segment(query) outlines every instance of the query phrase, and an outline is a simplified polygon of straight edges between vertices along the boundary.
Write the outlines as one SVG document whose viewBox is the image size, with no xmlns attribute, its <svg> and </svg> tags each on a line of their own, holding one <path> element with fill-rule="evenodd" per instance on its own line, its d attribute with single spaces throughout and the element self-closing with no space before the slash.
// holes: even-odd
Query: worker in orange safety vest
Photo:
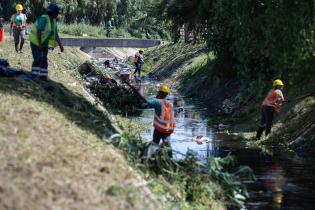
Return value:
<svg viewBox="0 0 315 210">
<path fill-rule="evenodd" d="M 160 144 L 161 139 L 162 141 L 162 146 L 170 147 L 170 135 L 174 132 L 175 124 L 175 116 L 174 111 L 173 104 L 167 101 L 166 98 L 167 96 L 170 92 L 170 88 L 166 85 L 161 85 L 156 96 L 156 98 L 149 100 L 143 106 L 143 107 L 148 108 L 154 108 L 155 110 L 154 120 L 153 125 L 154 129 L 153 138 L 153 143 Z"/>
<path fill-rule="evenodd" d="M 264 130 L 266 136 L 271 132 L 274 116 L 278 114 L 280 112 L 284 98 L 282 91 L 284 86 L 283 82 L 278 79 L 273 82 L 273 89 L 271 89 L 267 95 L 262 103 L 261 110 L 261 118 L 259 126 L 256 134 L 256 138 L 259 140 L 260 139 L 263 132 Z"/>
</svg>

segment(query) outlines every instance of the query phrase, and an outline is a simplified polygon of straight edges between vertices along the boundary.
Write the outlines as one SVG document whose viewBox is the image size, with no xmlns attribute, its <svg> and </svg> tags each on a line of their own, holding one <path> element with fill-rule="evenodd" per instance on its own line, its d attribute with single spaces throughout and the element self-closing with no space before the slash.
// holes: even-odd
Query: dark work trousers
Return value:
<svg viewBox="0 0 315 210">
<path fill-rule="evenodd" d="M 171 135 L 172 134 L 163 133 L 155 129 L 154 128 L 153 138 L 153 142 L 156 142 L 154 143 L 159 144 L 161 139 L 163 140 L 162 147 L 167 147 L 169 149 L 169 153 L 168 153 L 171 158 L 172 156 L 172 152 L 171 147 L 169 142 L 167 142 L 163 141 Z"/>
<path fill-rule="evenodd" d="M 136 75 L 137 72 L 139 77 L 141 76 L 141 63 L 139 62 L 135 62 L 135 68 L 136 66 L 134 74 Z"/>
<path fill-rule="evenodd" d="M 31 47 L 33 59 L 32 68 L 32 75 L 37 76 L 38 76 L 43 79 L 48 79 L 48 57 L 47 59 L 48 53 L 48 47 L 45 47 L 41 49 L 35 45 L 31 43 Z"/>
<path fill-rule="evenodd" d="M 14 27 L 13 30 L 13 34 L 15 46 L 15 49 L 17 52 L 22 50 L 24 43 L 26 34 L 25 36 L 25 30 L 24 28 Z M 20 47 L 19 45 L 20 43 Z"/>
<path fill-rule="evenodd" d="M 111 28 L 107 28 L 106 31 L 106 35 L 109 39 L 111 36 L 111 32 L 112 32 Z"/>
<path fill-rule="evenodd" d="M 263 132 L 264 130 L 265 132 L 265 136 L 267 136 L 270 132 L 272 127 L 274 115 L 274 111 L 272 107 L 270 106 L 262 106 L 261 111 L 261 118 L 258 130 L 257 131 L 256 138 L 259 139 L 260 139 Z"/>
</svg>

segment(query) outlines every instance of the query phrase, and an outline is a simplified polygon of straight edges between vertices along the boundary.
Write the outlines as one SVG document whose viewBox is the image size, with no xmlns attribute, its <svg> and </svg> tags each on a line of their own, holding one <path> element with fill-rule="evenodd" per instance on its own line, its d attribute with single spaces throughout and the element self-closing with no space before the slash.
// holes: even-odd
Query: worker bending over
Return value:
<svg viewBox="0 0 315 210">
<path fill-rule="evenodd" d="M 282 107 L 282 104 L 284 100 L 284 96 L 283 95 L 282 90 L 284 86 L 283 82 L 278 79 L 273 82 L 273 89 L 270 90 L 263 102 L 261 108 L 261 118 L 258 130 L 257 131 L 256 137 L 259 141 L 263 132 L 265 129 L 265 136 L 267 136 L 270 132 L 272 127 L 274 116 L 277 115 Z"/>
<path fill-rule="evenodd" d="M 48 80 L 48 51 L 49 47 L 54 49 L 55 45 L 55 42 L 57 42 L 60 48 L 61 52 L 65 51 L 59 38 L 57 26 L 57 18 L 60 11 L 60 6 L 55 3 L 50 3 L 47 9 L 47 14 L 40 16 L 32 27 L 29 37 L 32 53 L 33 58 L 34 60 L 32 66 L 32 75 L 37 76 L 43 80 Z"/>
</svg>

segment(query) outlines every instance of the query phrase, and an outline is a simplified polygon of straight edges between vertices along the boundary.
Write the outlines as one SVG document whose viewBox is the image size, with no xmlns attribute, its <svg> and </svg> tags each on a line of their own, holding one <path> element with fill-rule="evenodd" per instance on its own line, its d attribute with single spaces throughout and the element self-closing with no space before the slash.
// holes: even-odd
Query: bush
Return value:
<svg viewBox="0 0 315 210">
<path fill-rule="evenodd" d="M 73 24 L 60 24 L 58 25 L 60 34 L 65 34 L 75 36 L 80 36 L 99 37 L 104 37 L 106 36 L 106 32 L 103 26 L 93 26 L 88 24 L 82 23 L 75 23 Z M 113 29 L 112 32 L 112 36 L 115 37 L 120 37 L 127 38 L 132 36 L 122 28 L 118 28 L 120 29 Z"/>
</svg>

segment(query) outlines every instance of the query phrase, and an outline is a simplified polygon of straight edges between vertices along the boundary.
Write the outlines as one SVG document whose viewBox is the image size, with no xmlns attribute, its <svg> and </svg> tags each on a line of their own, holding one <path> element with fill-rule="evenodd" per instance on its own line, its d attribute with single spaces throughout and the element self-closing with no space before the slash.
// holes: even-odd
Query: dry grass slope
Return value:
<svg viewBox="0 0 315 210">
<path fill-rule="evenodd" d="M 96 108 L 87 98 L 87 94 L 73 74 L 70 68 L 73 63 L 86 59 L 77 49 L 67 48 L 65 54 L 59 54 L 56 50 L 49 55 L 49 74 L 52 81 L 48 83 L 44 82 L 27 82 L 17 78 L 0 77 L 0 210 L 18 209 L 29 210 L 56 209 L 94 209 L 156 209 L 160 208 L 140 175 L 130 167 L 122 154 L 118 150 L 102 141 L 103 136 L 111 136 L 112 130 L 108 117 Z M 0 58 L 8 59 L 12 67 L 29 71 L 32 61 L 30 49 L 27 44 L 23 54 L 15 54 L 11 42 L 0 46 Z"/>
</svg>

